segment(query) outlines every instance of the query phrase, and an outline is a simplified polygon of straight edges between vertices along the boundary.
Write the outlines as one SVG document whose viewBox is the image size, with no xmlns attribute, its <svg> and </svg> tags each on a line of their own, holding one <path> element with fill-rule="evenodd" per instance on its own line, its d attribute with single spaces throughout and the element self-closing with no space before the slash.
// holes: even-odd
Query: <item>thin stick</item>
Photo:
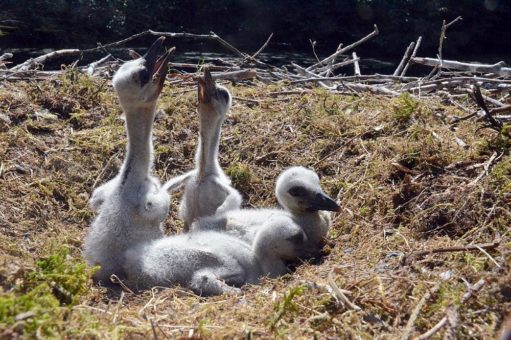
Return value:
<svg viewBox="0 0 511 340">
<path fill-rule="evenodd" d="M 121 291 L 121 295 L 116 307 L 116 309 L 113 316 L 112 320 L 112 324 L 113 322 L 115 325 L 117 318 L 119 309 L 122 304 L 125 295 L 124 291 Z"/>
<path fill-rule="evenodd" d="M 312 69 L 319 67 L 317 66 L 322 66 L 328 63 L 339 55 L 340 55 L 356 47 L 370 39 L 375 36 L 379 34 L 379 31 L 377 25 L 374 25 L 374 30 L 370 33 L 358 41 L 335 52 L 335 53 L 319 62 L 314 64 L 307 68 L 307 70 L 314 70 Z"/>
<path fill-rule="evenodd" d="M 415 47 L 411 55 L 401 73 L 400 76 L 404 77 L 410 65 L 412 59 L 416 57 L 417 52 L 421 44 L 422 38 L 422 36 L 419 36 L 415 45 Z"/>
<path fill-rule="evenodd" d="M 411 42 L 405 51 L 405 52 L 398 66 L 395 71 L 394 70 L 393 76 L 399 76 L 401 73 L 404 67 L 406 61 L 407 62 L 409 60 L 409 56 L 413 49 L 415 45 L 415 42 Z"/>
<path fill-rule="evenodd" d="M 420 335 L 417 339 L 422 340 L 431 338 L 435 334 L 447 324 L 448 320 L 448 316 L 446 315 L 432 328 L 424 334 Z M 484 285 L 486 283 L 484 279 L 480 279 L 477 283 L 470 287 L 468 291 L 463 296 L 460 305 L 465 304 L 473 295 L 473 293 L 477 293 Z"/>
<path fill-rule="evenodd" d="M 75 56 L 80 54 L 82 52 L 78 49 L 62 49 L 64 50 L 59 50 L 48 53 L 33 59 L 32 58 L 19 65 L 13 67 L 8 71 L 22 71 L 27 70 L 38 64 L 42 64 L 47 61 L 53 59 L 64 56 Z"/>
<path fill-rule="evenodd" d="M 479 250 L 485 255 L 499 268 L 501 268 L 501 266 L 487 251 L 480 247 L 479 247 L 476 245 Z"/>
<path fill-rule="evenodd" d="M 443 43 L 446 38 L 446 32 L 449 27 L 455 23 L 462 20 L 462 18 L 463 17 L 459 16 L 453 20 L 447 24 L 446 24 L 444 19 L 443 21 L 440 38 L 438 52 L 438 57 L 441 61 L 442 58 L 442 55 Z"/>
<path fill-rule="evenodd" d="M 471 95 L 472 98 L 481 109 L 482 109 L 485 114 L 486 119 L 493 128 L 498 131 L 502 131 L 501 130 L 503 126 L 502 122 L 499 121 L 495 119 L 492 115 L 485 102 L 483 97 L 482 96 L 479 86 L 476 85 Z"/>
<path fill-rule="evenodd" d="M 439 44 L 437 57 L 440 62 L 440 68 L 442 64 L 442 55 L 443 43 L 446 38 L 446 32 L 448 27 L 449 27 L 456 22 L 463 19 L 459 15 L 458 17 L 446 25 L 445 19 L 444 21 L 443 19 L 439 40 Z M 439 67 L 435 67 L 431 72 L 426 78 L 430 79 L 432 77 L 437 73 Z"/>
<path fill-rule="evenodd" d="M 483 165 L 483 170 L 478 176 L 478 177 L 469 183 L 468 186 L 475 186 L 479 180 L 480 181 L 485 175 L 487 176 L 490 167 L 494 161 L 499 159 L 501 158 L 503 154 L 497 157 L 497 152 L 494 152 L 487 162 L 486 161 Z"/>
<path fill-rule="evenodd" d="M 354 75 L 357 76 L 361 76 L 361 73 L 359 64 L 358 60 L 360 59 L 357 56 L 356 52 L 353 52 L 352 55 L 353 60 L 354 64 Z"/>
<path fill-rule="evenodd" d="M 331 272 L 330 274 L 329 272 L 328 279 L 329 286 L 332 290 L 332 295 L 333 295 L 349 308 L 358 311 L 362 310 L 360 307 L 351 302 L 337 285 L 333 279 Z"/>
<path fill-rule="evenodd" d="M 352 64 L 359 61 L 361 59 L 357 57 L 357 59 L 348 59 L 344 61 L 338 63 L 332 64 L 331 65 L 327 67 L 319 68 L 316 70 L 319 74 L 324 75 L 330 74 L 337 69 L 344 66 Z"/>
<path fill-rule="evenodd" d="M 416 257 L 420 257 L 431 254 L 436 253 L 456 252 L 461 251 L 473 251 L 483 249 L 493 249 L 497 248 L 500 244 L 500 238 L 491 243 L 480 244 L 472 245 L 460 246 L 441 248 L 436 248 L 428 250 L 418 252 L 414 253 L 412 252 L 408 257 L 414 256 Z"/>
<path fill-rule="evenodd" d="M 255 58 L 266 48 L 273 36 L 273 32 L 272 32 L 266 41 L 257 52 L 256 52 L 250 57 L 254 59 Z"/>
<path fill-rule="evenodd" d="M 317 54 L 315 49 L 316 41 L 312 41 L 310 38 L 309 41 L 311 45 L 313 52 L 314 55 L 317 61 L 319 62 L 320 60 Z"/>
<path fill-rule="evenodd" d="M 438 291 L 440 287 L 440 283 L 437 283 L 436 285 L 425 293 L 419 302 L 413 310 L 408 321 L 403 335 L 401 339 L 404 340 L 408 340 L 410 337 L 414 329 L 414 325 L 417 318 L 421 310 L 425 304 L 430 298 L 430 297 Z"/>
<path fill-rule="evenodd" d="M 334 73 L 332 72 L 335 70 L 334 65 L 336 58 L 333 58 L 330 63 L 328 67 L 326 67 L 327 71 L 326 71 L 325 75 L 328 76 Z M 337 52 L 341 49 L 343 44 L 341 43 L 340 43 L 337 48 L 336 51 Z"/>
<path fill-rule="evenodd" d="M 484 73 L 493 73 L 498 74 L 504 76 L 511 75 L 511 68 L 503 67 L 506 65 L 505 62 L 501 61 L 494 64 L 470 63 L 456 61 L 450 60 L 445 60 L 434 58 L 413 57 L 410 62 L 427 66 L 431 66 L 437 68 L 451 69 L 456 70 L 473 72 Z"/>
</svg>

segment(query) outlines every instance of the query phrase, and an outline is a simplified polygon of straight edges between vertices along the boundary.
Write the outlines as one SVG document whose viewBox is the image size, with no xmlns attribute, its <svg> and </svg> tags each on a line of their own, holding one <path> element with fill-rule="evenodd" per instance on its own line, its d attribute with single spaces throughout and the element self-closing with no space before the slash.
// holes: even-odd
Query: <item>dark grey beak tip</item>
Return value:
<svg viewBox="0 0 511 340">
<path fill-rule="evenodd" d="M 162 36 L 155 40 L 155 41 L 144 55 L 143 57 L 145 58 L 148 63 L 153 64 L 157 59 L 160 50 L 162 46 L 165 39 L 166 38 Z"/>
<path fill-rule="evenodd" d="M 322 210 L 335 212 L 339 212 L 341 208 L 340 207 L 333 199 L 326 195 L 322 193 L 319 193 L 316 195 L 316 199 L 313 206 L 318 210 Z"/>
<path fill-rule="evenodd" d="M 215 82 L 213 78 L 210 70 L 209 67 L 205 67 L 204 70 L 204 80 L 206 85 L 211 89 L 215 87 Z"/>
</svg>

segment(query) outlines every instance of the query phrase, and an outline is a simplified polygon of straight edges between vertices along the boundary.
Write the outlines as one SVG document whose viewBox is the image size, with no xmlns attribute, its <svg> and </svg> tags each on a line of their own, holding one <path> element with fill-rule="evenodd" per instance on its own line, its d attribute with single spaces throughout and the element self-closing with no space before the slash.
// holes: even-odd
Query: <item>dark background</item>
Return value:
<svg viewBox="0 0 511 340">
<path fill-rule="evenodd" d="M 372 31 L 374 23 L 378 25 L 381 34 L 356 50 L 361 56 L 391 60 L 399 60 L 408 44 L 422 34 L 423 40 L 419 55 L 432 57 L 436 55 L 441 24 L 443 19 L 450 21 L 460 15 L 464 19 L 450 27 L 444 47 L 443 58 L 471 61 L 495 62 L 499 60 L 511 61 L 511 0 L 325 0 L 307 1 L 285 0 L 176 0 L 166 1 L 144 0 L 55 0 L 0 0 L 0 50 L 16 48 L 81 48 L 94 47 L 97 42 L 107 43 L 118 40 L 147 29 L 175 32 L 205 33 L 213 31 L 242 50 L 252 52 L 259 48 L 271 32 L 276 33 L 267 51 L 285 51 L 311 54 L 309 39 L 317 41 L 317 50 L 322 55 L 331 54 L 341 41 L 345 46 Z M 132 42 L 133 46 L 146 46 L 153 38 L 147 38 Z M 189 50 L 199 50 L 205 45 L 195 42 L 188 45 Z"/>
</svg>

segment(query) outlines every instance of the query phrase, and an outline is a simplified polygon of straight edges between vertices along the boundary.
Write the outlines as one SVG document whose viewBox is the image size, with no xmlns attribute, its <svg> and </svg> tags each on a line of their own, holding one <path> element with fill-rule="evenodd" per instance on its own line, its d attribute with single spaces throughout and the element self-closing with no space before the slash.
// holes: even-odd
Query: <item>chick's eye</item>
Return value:
<svg viewBox="0 0 511 340">
<path fill-rule="evenodd" d="M 302 197 L 307 195 L 307 192 L 305 188 L 300 186 L 295 186 L 288 190 L 288 193 L 293 196 L 296 197 Z"/>
</svg>

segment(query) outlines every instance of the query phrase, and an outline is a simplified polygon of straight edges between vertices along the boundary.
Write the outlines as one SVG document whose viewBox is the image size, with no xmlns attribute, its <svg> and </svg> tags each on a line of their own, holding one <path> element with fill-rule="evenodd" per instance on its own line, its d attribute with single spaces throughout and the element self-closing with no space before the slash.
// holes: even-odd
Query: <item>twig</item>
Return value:
<svg viewBox="0 0 511 340">
<path fill-rule="evenodd" d="M 153 319 L 151 317 L 150 321 L 153 334 L 154 339 L 157 340 L 158 340 L 158 339 L 154 323 Z"/>
<path fill-rule="evenodd" d="M 328 76 L 334 73 L 332 72 L 335 70 L 334 65 L 336 58 L 333 58 L 330 63 L 328 67 L 325 68 L 327 69 L 325 75 Z M 337 52 L 341 49 L 343 44 L 341 43 L 340 43 L 337 48 L 336 51 Z"/>
<path fill-rule="evenodd" d="M 471 94 L 471 97 L 476 103 L 483 111 L 485 113 L 485 117 L 486 119 L 489 123 L 495 130 L 500 132 L 503 126 L 502 122 L 499 121 L 495 119 L 492 115 L 485 102 L 478 85 L 475 85 L 474 89 Z"/>
<path fill-rule="evenodd" d="M 266 48 L 273 36 L 273 32 L 272 32 L 266 41 L 251 57 L 253 59 L 254 59 Z"/>
<path fill-rule="evenodd" d="M 229 50 L 230 50 L 239 56 L 245 59 L 246 57 L 247 59 L 248 55 L 240 51 L 236 48 L 227 42 L 215 33 L 216 32 L 210 31 L 211 38 L 217 41 L 223 46 Z"/>
<path fill-rule="evenodd" d="M 428 250 L 417 252 L 413 252 L 404 258 L 405 260 L 414 257 L 422 257 L 426 255 L 437 253 L 455 252 L 462 251 L 473 251 L 483 249 L 493 249 L 497 248 L 500 244 L 500 238 L 491 243 L 480 244 L 472 245 L 460 246 L 436 248 Z"/>
<path fill-rule="evenodd" d="M 404 77 L 411 63 L 411 61 L 416 55 L 419 48 L 421 44 L 422 38 L 422 36 L 419 36 L 415 45 L 415 47 L 412 53 L 412 54 L 406 63 L 405 67 L 404 67 L 402 72 L 401 72 L 400 76 Z"/>
<path fill-rule="evenodd" d="M 331 271 L 328 276 L 328 286 L 331 290 L 331 294 L 342 303 L 346 305 L 347 307 L 356 311 L 358 311 L 362 310 L 360 307 L 351 302 L 337 285 L 333 279 Z"/>
<path fill-rule="evenodd" d="M 507 76 L 511 75 L 511 68 L 503 67 L 506 65 L 503 61 L 493 64 L 472 63 L 468 63 L 450 60 L 443 60 L 434 58 L 412 57 L 411 62 L 427 66 L 431 66 L 437 68 L 441 68 L 450 69 L 473 72 L 482 73 L 493 73 L 498 74 L 503 76 Z"/>
<path fill-rule="evenodd" d="M 117 303 L 115 311 L 112 319 L 112 323 L 115 324 L 117 319 L 119 309 L 122 304 L 125 295 L 124 291 L 121 291 L 121 294 L 118 303 Z"/>
<path fill-rule="evenodd" d="M 463 17 L 459 16 L 457 18 L 452 21 L 448 24 L 446 24 L 445 20 L 443 20 L 439 40 L 438 52 L 437 56 L 441 66 L 443 56 L 442 58 L 443 43 L 446 38 L 446 32 L 448 27 L 449 27 L 456 22 L 463 19 L 461 18 Z M 426 78 L 429 79 L 434 76 L 437 72 L 439 68 L 440 67 L 435 67 L 431 72 Z"/>
<path fill-rule="evenodd" d="M 462 20 L 462 18 L 463 17 L 459 16 L 447 24 L 446 23 L 444 19 L 443 21 L 440 37 L 438 52 L 438 56 L 439 60 L 442 60 L 442 57 L 443 43 L 446 38 L 446 32 L 449 27 L 455 23 Z"/>
<path fill-rule="evenodd" d="M 460 117 L 453 117 L 451 121 L 451 125 L 454 125 L 458 123 L 459 122 L 470 119 L 471 118 L 478 116 L 478 113 L 476 112 Z"/>
<path fill-rule="evenodd" d="M 409 169 L 409 168 L 400 164 L 396 162 L 392 162 L 391 165 L 398 170 L 404 173 L 410 174 L 413 175 L 418 175 L 422 172 L 415 170 Z"/>
<path fill-rule="evenodd" d="M 313 53 L 318 63 L 320 60 L 317 54 L 315 49 L 316 41 L 312 41 L 310 38 L 309 41 L 311 45 Z"/>
<path fill-rule="evenodd" d="M 347 87 L 353 90 L 362 91 L 367 91 L 378 94 L 388 95 L 395 96 L 399 96 L 400 94 L 399 92 L 392 90 L 391 90 L 387 88 L 382 85 L 371 85 L 355 83 L 352 83 L 345 87 Z M 343 86 L 343 84 L 339 84 L 341 85 L 338 85 L 337 89 Z"/>
<path fill-rule="evenodd" d="M 448 321 L 448 316 L 446 315 L 432 328 L 430 330 L 416 338 L 420 340 L 429 339 L 446 325 Z M 477 282 L 477 283 L 470 287 L 468 291 L 462 297 L 460 305 L 465 304 L 473 295 L 475 293 L 482 289 L 482 288 L 486 282 L 483 278 Z M 453 307 L 456 309 L 458 307 Z"/>
<path fill-rule="evenodd" d="M 131 289 L 127 287 L 117 275 L 113 274 L 110 277 L 111 282 L 115 284 L 119 284 L 123 290 L 123 291 L 130 292 L 128 293 L 134 294 L 134 293 Z"/>
<path fill-rule="evenodd" d="M 499 268 L 501 268 L 501 266 L 487 251 L 480 247 L 476 245 L 479 250 L 486 256 Z"/>
<path fill-rule="evenodd" d="M 357 57 L 356 59 L 348 59 L 344 61 L 337 63 L 332 63 L 331 65 L 316 69 L 316 72 L 320 74 L 321 75 L 327 75 L 330 73 L 341 67 L 349 65 L 359 61 L 361 59 Z M 359 77 L 360 75 L 356 76 L 354 77 Z"/>
<path fill-rule="evenodd" d="M 406 63 L 408 62 L 410 53 L 411 53 L 415 45 L 415 42 L 411 42 L 405 51 L 405 52 L 398 66 L 395 71 L 394 70 L 393 76 L 399 76 L 401 73 Z"/>
<path fill-rule="evenodd" d="M 417 318 L 421 310 L 425 304 L 430 298 L 430 297 L 438 291 L 440 287 L 440 283 L 437 283 L 436 285 L 425 293 L 419 302 L 413 310 L 408 321 L 403 335 L 401 338 L 403 340 L 408 340 L 414 330 L 414 325 Z"/>
<path fill-rule="evenodd" d="M 226 80 L 234 82 L 236 82 L 244 80 L 253 79 L 257 77 L 257 71 L 254 69 L 243 69 L 241 70 L 240 70 L 229 72 L 212 73 L 212 75 L 213 79 L 218 80 Z"/>
<path fill-rule="evenodd" d="M 353 52 L 352 55 L 354 66 L 354 75 L 357 76 L 361 76 L 361 73 L 359 64 L 358 60 L 360 59 L 357 56 L 356 52 Z"/>
<path fill-rule="evenodd" d="M 375 36 L 379 34 L 379 31 L 377 25 L 374 25 L 374 30 L 370 33 L 358 41 L 335 52 L 335 53 L 319 62 L 312 65 L 307 68 L 307 70 L 312 70 L 318 67 L 318 66 L 322 66 L 328 63 L 339 55 L 340 55 L 356 47 Z"/>
<path fill-rule="evenodd" d="M 48 53 L 43 55 L 36 58 L 30 59 L 19 65 L 13 67 L 8 71 L 24 71 L 28 70 L 34 66 L 38 64 L 42 64 L 49 60 L 64 56 L 75 56 L 80 54 L 82 50 L 76 49 L 62 49 L 64 50 L 59 50 Z"/>
<path fill-rule="evenodd" d="M 87 67 L 87 74 L 89 75 L 93 75 L 98 67 L 106 62 L 113 56 L 109 54 L 108 55 L 104 57 L 97 61 L 90 63 Z"/>
<path fill-rule="evenodd" d="M 487 162 L 486 161 L 483 165 L 483 171 L 479 174 L 477 178 L 476 178 L 467 185 L 471 186 L 475 186 L 483 177 L 488 175 L 489 169 L 493 162 L 501 158 L 503 154 L 502 154 L 497 157 L 497 152 L 494 152 Z"/>
<path fill-rule="evenodd" d="M 290 81 L 290 83 L 304 83 L 312 81 L 320 81 L 329 80 L 336 81 L 334 80 L 345 81 L 355 81 L 360 80 L 364 81 L 377 80 L 381 80 L 381 82 L 390 81 L 410 81 L 410 84 L 415 84 L 412 82 L 416 82 L 420 79 L 416 77 L 395 77 L 391 75 L 373 74 L 375 75 L 348 76 L 324 77 L 317 76 L 315 77 L 300 79 Z M 350 63 L 354 63 L 353 62 L 350 58 Z M 470 79 L 470 77 L 465 77 Z"/>
</svg>

